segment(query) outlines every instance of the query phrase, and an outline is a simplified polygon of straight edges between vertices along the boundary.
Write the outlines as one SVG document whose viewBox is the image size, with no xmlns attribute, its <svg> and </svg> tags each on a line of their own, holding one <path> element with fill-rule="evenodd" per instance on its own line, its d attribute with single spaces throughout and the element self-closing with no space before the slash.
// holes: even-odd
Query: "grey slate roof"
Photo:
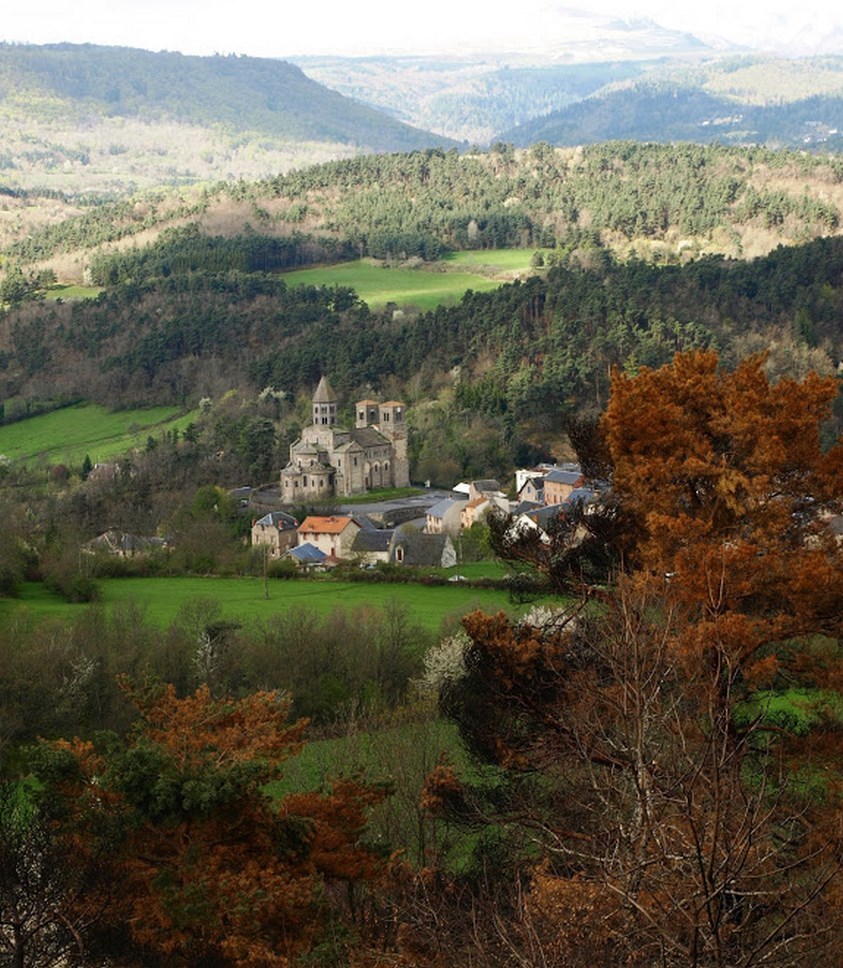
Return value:
<svg viewBox="0 0 843 968">
<path fill-rule="evenodd" d="M 588 487 L 580 487 L 573 490 L 564 504 L 571 505 L 576 503 L 584 505 L 583 506 L 594 503 L 597 499 L 597 495 L 595 491 Z"/>
<path fill-rule="evenodd" d="M 259 519 L 255 521 L 255 525 L 260 525 L 264 527 L 274 526 L 281 530 L 291 530 L 297 528 L 299 523 L 295 518 L 283 511 L 274 511 L 268 513 Z"/>
<path fill-rule="evenodd" d="M 362 530 L 356 535 L 351 547 L 352 552 L 358 553 L 373 552 L 371 553 L 379 552 L 383 553 L 389 551 L 390 545 L 395 531 L 384 529 L 380 530 Z"/>
<path fill-rule="evenodd" d="M 492 479 L 484 479 L 471 482 L 476 491 L 481 492 L 496 492 L 501 490 L 501 486 L 499 481 Z"/>
<path fill-rule="evenodd" d="M 325 376 L 322 376 L 313 397 L 313 403 L 331 403 L 337 401 L 337 397 Z"/>
<path fill-rule="evenodd" d="M 350 431 L 351 436 L 354 442 L 365 448 L 390 446 L 390 442 L 385 436 L 375 429 L 371 427 L 365 428 L 356 428 Z"/>
<path fill-rule="evenodd" d="M 427 515 L 437 518 L 443 518 L 448 511 L 455 505 L 459 504 L 465 506 L 468 500 L 467 495 L 457 498 L 447 498 L 440 501 L 430 507 L 427 511 Z"/>
<path fill-rule="evenodd" d="M 403 564 L 411 566 L 439 566 L 442 561 L 443 554 L 450 537 L 446 534 L 399 534 L 394 543 L 394 548 L 402 547 L 404 551 Z"/>
<path fill-rule="evenodd" d="M 582 472 L 578 469 L 574 470 L 562 469 L 553 469 L 544 478 L 545 482 L 562 483 L 560 484 L 576 485 L 582 478 Z"/>
</svg>

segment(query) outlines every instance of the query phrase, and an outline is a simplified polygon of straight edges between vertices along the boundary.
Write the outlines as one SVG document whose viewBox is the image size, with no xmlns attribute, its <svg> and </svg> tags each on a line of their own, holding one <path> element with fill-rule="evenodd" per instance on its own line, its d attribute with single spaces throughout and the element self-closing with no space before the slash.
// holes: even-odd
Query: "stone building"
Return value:
<svg viewBox="0 0 843 968">
<path fill-rule="evenodd" d="M 289 464 L 281 471 L 281 490 L 283 502 L 290 504 L 336 496 L 348 496 L 360 494 L 379 488 L 409 486 L 409 468 L 407 430 L 404 404 L 396 401 L 381 403 L 370 400 L 359 401 L 355 408 L 355 428 L 341 429 L 338 424 L 337 398 L 327 379 L 323 376 L 313 396 L 312 423 L 291 446 Z"/>
</svg>

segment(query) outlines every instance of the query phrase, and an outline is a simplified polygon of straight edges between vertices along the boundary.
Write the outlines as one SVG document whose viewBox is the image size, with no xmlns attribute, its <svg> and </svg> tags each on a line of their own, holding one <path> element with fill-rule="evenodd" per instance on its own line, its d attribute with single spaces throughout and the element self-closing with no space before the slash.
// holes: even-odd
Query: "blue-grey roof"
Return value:
<svg viewBox="0 0 843 968">
<path fill-rule="evenodd" d="M 447 534 L 420 534 L 401 534 L 395 537 L 394 548 L 402 547 L 404 553 L 403 564 L 409 566 L 441 566 L 445 549 L 450 539 Z"/>
<path fill-rule="evenodd" d="M 511 512 L 513 516 L 516 516 L 533 511 L 543 506 L 543 505 L 537 502 L 525 500 L 522 500 L 513 508 Z"/>
<path fill-rule="evenodd" d="M 553 505 L 545 506 L 527 512 L 527 516 L 537 524 L 542 525 L 556 518 L 560 515 L 564 513 L 568 505 L 565 503 Z"/>
<path fill-rule="evenodd" d="M 578 503 L 584 505 L 590 504 L 597 500 L 597 495 L 595 491 L 588 487 L 580 487 L 573 490 L 564 503 L 570 505 Z"/>
<path fill-rule="evenodd" d="M 383 530 L 361 530 L 355 537 L 351 547 L 352 552 L 387 552 L 394 534 L 393 530 L 381 529 Z"/>
<path fill-rule="evenodd" d="M 307 564 L 322 563 L 328 556 L 320 549 L 311 543 L 305 543 L 289 550 L 285 555 Z"/>
<path fill-rule="evenodd" d="M 553 469 L 545 476 L 544 481 L 548 482 L 575 485 L 582 479 L 582 472 L 578 469 L 573 470 L 567 469 Z"/>
<path fill-rule="evenodd" d="M 427 514 L 434 517 L 441 518 L 455 505 L 459 504 L 464 505 L 467 501 L 467 495 L 463 498 L 459 499 L 447 498 L 436 503 L 427 510 Z"/>
<path fill-rule="evenodd" d="M 255 524 L 265 527 L 275 526 L 281 530 L 290 530 L 298 527 L 298 522 L 295 518 L 283 511 L 274 511 L 268 513 L 259 519 L 255 521 Z"/>
</svg>

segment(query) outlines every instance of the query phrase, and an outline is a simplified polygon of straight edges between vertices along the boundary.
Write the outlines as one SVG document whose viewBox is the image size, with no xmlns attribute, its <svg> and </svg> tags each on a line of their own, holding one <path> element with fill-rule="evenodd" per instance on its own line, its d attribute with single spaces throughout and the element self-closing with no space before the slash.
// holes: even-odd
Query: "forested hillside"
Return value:
<svg viewBox="0 0 843 968">
<path fill-rule="evenodd" d="M 345 400 L 372 387 L 388 387 L 412 401 L 422 400 L 450 385 L 452 417 L 462 411 L 483 417 L 508 443 L 505 451 L 490 459 L 503 471 L 527 439 L 548 446 L 565 417 L 600 410 L 605 403 L 611 366 L 661 365 L 680 349 L 716 346 L 731 363 L 752 352 L 769 349 L 772 372 L 801 376 L 810 368 L 831 373 L 843 355 L 840 314 L 843 309 L 843 239 L 822 239 L 743 263 L 711 257 L 683 266 L 655 266 L 636 260 L 620 264 L 586 236 L 543 275 L 484 294 L 468 293 L 458 305 L 417 316 L 370 311 L 348 288 L 287 287 L 282 275 L 255 269 L 247 257 L 249 241 L 184 240 L 181 258 L 117 263 L 115 282 L 96 300 L 60 305 L 31 302 L 7 313 L 0 324 L 0 391 L 9 419 L 26 411 L 31 402 L 87 398 L 113 406 L 144 403 L 192 403 L 239 387 L 248 399 L 267 388 L 290 399 L 309 391 L 326 372 Z M 416 456 L 437 480 L 436 456 L 455 452 L 448 419 L 418 437 Z M 474 455 L 461 469 L 482 473 L 482 457 Z"/>
<path fill-rule="evenodd" d="M 843 89 L 843 58 L 833 56 L 787 59 L 756 55 L 718 54 L 701 46 L 660 58 L 643 43 L 637 55 L 610 46 L 618 60 L 562 62 L 513 54 L 482 57 L 305 58 L 298 61 L 309 76 L 352 97 L 379 107 L 412 124 L 482 145 L 498 140 L 526 146 L 542 139 L 563 146 L 624 138 L 665 142 L 679 140 L 809 148 L 838 147 Z"/>
<path fill-rule="evenodd" d="M 714 95 L 695 87 L 666 83 L 644 83 L 619 90 L 610 90 L 501 133 L 502 140 L 525 146 L 540 140 L 557 145 L 589 144 L 616 139 L 631 139 L 643 141 L 683 141 L 701 143 L 761 144 L 776 147 L 801 145 L 812 149 L 839 150 L 843 143 L 843 98 L 839 95 L 818 95 L 787 103 L 747 104 L 732 98 Z"/>
<path fill-rule="evenodd" d="M 411 128 L 376 110 L 356 102 L 306 77 L 299 68 L 285 61 L 235 56 L 194 57 L 175 53 L 80 45 L 25 46 L 4 44 L 0 46 L 0 183 L 15 189 L 53 189 L 73 196 L 107 192 L 123 193 L 160 184 L 175 184 L 227 177 L 256 177 L 301 164 L 363 151 L 393 151 L 452 144 L 448 139 Z"/>
<path fill-rule="evenodd" d="M 840 326 L 843 172 L 839 159 L 759 149 L 614 143 L 565 151 L 541 143 L 524 152 L 500 144 L 485 154 L 434 150 L 332 162 L 256 183 L 224 184 L 192 195 L 99 207 L 6 247 L 7 269 L 0 291 L 8 307 L 0 322 L 0 393 L 7 421 L 80 398 L 117 406 L 218 400 L 234 388 L 247 400 L 269 392 L 290 403 L 311 392 L 321 373 L 328 373 L 345 400 L 377 389 L 419 404 L 412 456 L 421 477 L 444 483 L 465 474 L 507 473 L 515 461 L 557 448 L 562 418 L 602 409 L 612 368 L 663 364 L 679 349 L 714 345 L 729 362 L 768 349 L 771 372 L 801 375 L 811 367 L 830 374 L 843 357 Z M 392 266 L 411 259 L 419 272 L 448 272 L 447 252 L 534 246 L 532 277 L 424 314 L 408 305 L 371 310 L 348 287 L 288 286 L 285 270 L 369 255 Z M 51 273 L 104 287 L 97 299 L 65 304 L 40 299 Z M 435 397 L 444 410 L 424 410 Z"/>
<path fill-rule="evenodd" d="M 16 218 L 34 204 L 28 199 L 9 199 L 4 250 L 9 264 L 51 266 L 62 281 L 80 281 L 99 253 L 126 247 L 130 236 L 146 245 L 167 227 L 194 224 L 204 234 L 231 236 L 250 232 L 267 237 L 316 236 L 350 243 L 358 255 L 435 258 L 446 249 L 567 245 L 585 230 L 618 253 L 671 262 L 711 251 L 737 257 L 765 254 L 778 244 L 797 242 L 840 230 L 843 207 L 843 165 L 838 157 L 715 146 L 612 143 L 573 149 L 553 149 L 545 142 L 523 151 L 501 144 L 484 153 L 431 150 L 406 154 L 375 155 L 318 165 L 257 182 L 219 183 L 213 187 L 90 207 L 85 213 L 27 232 Z"/>
</svg>

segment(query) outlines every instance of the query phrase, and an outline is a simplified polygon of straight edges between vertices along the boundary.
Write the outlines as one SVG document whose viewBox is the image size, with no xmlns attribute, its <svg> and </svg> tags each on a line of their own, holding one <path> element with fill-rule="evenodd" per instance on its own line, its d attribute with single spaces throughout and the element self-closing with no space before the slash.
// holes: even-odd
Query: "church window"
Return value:
<svg viewBox="0 0 843 968">
<path fill-rule="evenodd" d="M 396 562 L 401 563 L 404 561 L 404 548 L 400 546 L 396 548 L 395 555 Z"/>
</svg>

